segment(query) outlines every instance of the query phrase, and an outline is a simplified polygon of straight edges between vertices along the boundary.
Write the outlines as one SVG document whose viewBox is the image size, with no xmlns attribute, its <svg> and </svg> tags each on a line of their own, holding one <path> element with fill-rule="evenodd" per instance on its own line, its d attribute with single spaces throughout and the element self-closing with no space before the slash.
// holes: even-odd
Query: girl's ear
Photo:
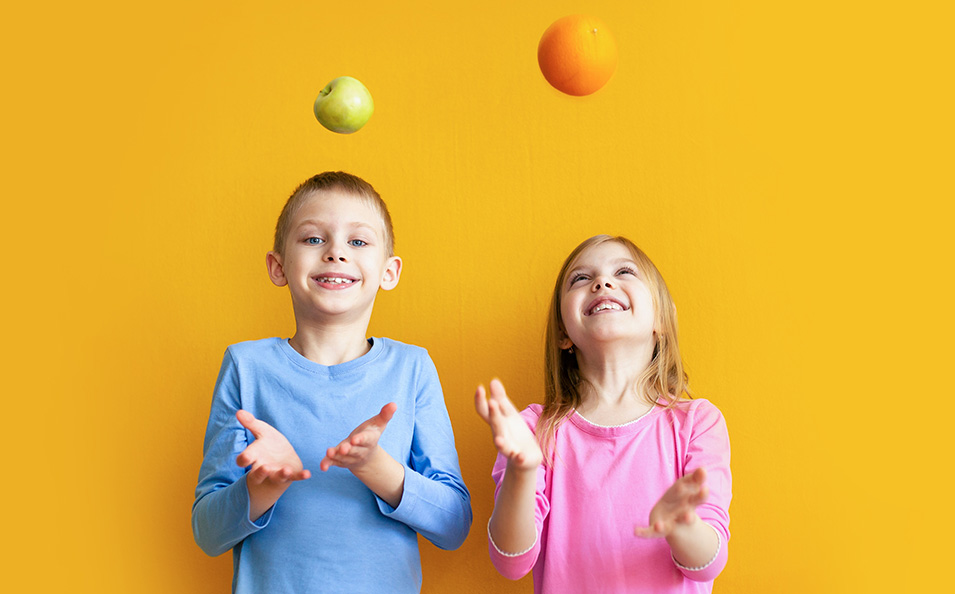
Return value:
<svg viewBox="0 0 955 594">
<path fill-rule="evenodd" d="M 653 332 L 655 336 L 659 336 L 661 334 L 662 316 L 658 315 L 654 317 L 657 318 L 654 323 Z M 677 320 L 677 309 L 675 303 L 671 303 L 671 312 L 673 320 Z"/>
<path fill-rule="evenodd" d="M 400 257 L 394 256 L 387 260 L 381 283 L 381 288 L 385 290 L 390 290 L 396 287 L 400 278 L 403 263 Z"/>
<path fill-rule="evenodd" d="M 570 338 L 565 335 L 564 334 L 560 340 L 559 339 L 558 345 L 561 350 L 565 350 L 571 348 L 574 344 Z"/>
<path fill-rule="evenodd" d="M 284 272 L 284 268 L 281 254 L 274 251 L 269 251 L 266 257 L 266 261 L 268 273 L 271 280 L 276 286 L 285 286 L 288 282 Z"/>
</svg>

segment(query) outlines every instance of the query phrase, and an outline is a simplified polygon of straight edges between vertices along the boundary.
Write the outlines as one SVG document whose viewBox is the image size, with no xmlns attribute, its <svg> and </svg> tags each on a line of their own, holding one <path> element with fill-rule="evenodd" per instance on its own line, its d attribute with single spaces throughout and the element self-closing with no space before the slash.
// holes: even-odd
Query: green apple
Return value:
<svg viewBox="0 0 955 594">
<path fill-rule="evenodd" d="M 374 106 L 372 96 L 364 85 L 356 79 L 348 76 L 343 76 L 334 79 L 323 88 L 314 102 L 313 110 L 316 118 L 325 128 L 336 133 L 349 134 L 357 131 L 364 126 L 373 114 Z"/>
</svg>

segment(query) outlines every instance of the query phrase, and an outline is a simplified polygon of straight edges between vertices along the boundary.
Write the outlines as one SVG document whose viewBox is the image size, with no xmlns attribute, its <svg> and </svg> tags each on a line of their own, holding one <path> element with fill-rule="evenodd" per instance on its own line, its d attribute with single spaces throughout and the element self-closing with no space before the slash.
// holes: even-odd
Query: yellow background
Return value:
<svg viewBox="0 0 955 594">
<path fill-rule="evenodd" d="M 263 260 L 280 206 L 296 183 L 322 170 L 343 169 L 372 181 L 391 206 L 405 268 L 398 290 L 380 295 L 370 332 L 428 347 L 440 372 L 476 517 L 468 541 L 455 553 L 423 545 L 424 592 L 531 592 L 530 579 L 509 583 L 495 573 L 487 557 L 484 527 L 491 511 L 493 447 L 470 402 L 475 385 L 499 375 L 520 405 L 541 399 L 541 348 L 546 300 L 560 261 L 578 241 L 602 231 L 633 237 L 663 270 L 679 307 L 684 354 L 695 393 L 716 402 L 728 420 L 733 447 L 734 492 L 729 565 L 714 586 L 720 592 L 936 591 L 953 556 L 951 499 L 952 347 L 952 16 L 929 3 L 697 1 L 271 2 L 92 2 L 9 5 L 0 24 L 3 71 L 3 343 L 2 475 L 4 592 L 228 592 L 232 559 L 205 557 L 192 540 L 189 517 L 211 392 L 224 348 L 231 343 L 293 332 L 288 294 L 268 281 Z M 563 96 L 545 83 L 536 65 L 536 41 L 554 19 L 580 11 L 604 18 L 618 40 L 621 61 L 606 88 L 584 99 Z M 377 112 L 365 129 L 349 137 L 328 133 L 311 116 L 312 99 L 330 79 L 357 76 L 373 92 Z"/>
</svg>

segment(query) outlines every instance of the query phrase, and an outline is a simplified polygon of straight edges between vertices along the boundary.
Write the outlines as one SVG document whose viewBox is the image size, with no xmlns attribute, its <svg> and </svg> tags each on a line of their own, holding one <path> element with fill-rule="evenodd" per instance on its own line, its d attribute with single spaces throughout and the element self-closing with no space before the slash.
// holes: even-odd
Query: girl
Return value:
<svg viewBox="0 0 955 594">
<path fill-rule="evenodd" d="M 492 475 L 496 483 L 495 505 L 488 527 L 490 556 L 501 575 L 517 580 L 533 568 L 534 593 L 671 593 L 712 592 L 712 581 L 726 564 L 731 486 L 728 433 L 722 415 L 716 407 L 704 399 L 691 400 L 677 344 L 676 310 L 661 274 L 643 252 L 626 238 L 602 235 L 585 240 L 566 258 L 555 285 L 548 321 L 545 351 L 545 403 L 517 412 L 498 380 L 491 381 L 489 395 L 480 385 L 475 396 L 476 412 L 490 425 L 499 454 Z"/>
</svg>

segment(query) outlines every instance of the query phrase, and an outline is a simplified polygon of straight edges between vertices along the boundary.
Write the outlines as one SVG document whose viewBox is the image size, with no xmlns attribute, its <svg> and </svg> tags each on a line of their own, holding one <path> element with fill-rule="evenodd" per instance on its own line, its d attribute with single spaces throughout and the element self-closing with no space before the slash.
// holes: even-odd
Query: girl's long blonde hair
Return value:
<svg viewBox="0 0 955 594">
<path fill-rule="evenodd" d="M 651 405 L 669 408 L 683 397 L 691 398 L 687 375 L 679 352 L 676 309 L 662 275 L 643 251 L 627 238 L 620 236 L 599 235 L 585 240 L 568 255 L 557 277 L 549 309 L 545 341 L 545 398 L 542 412 L 537 424 L 537 436 L 548 463 L 553 463 L 553 444 L 558 427 L 581 403 L 583 394 L 581 388 L 585 380 L 580 375 L 576 357 L 571 351 L 560 349 L 560 343 L 566 336 L 561 316 L 562 294 L 568 272 L 580 254 L 589 248 L 608 242 L 620 243 L 628 248 L 651 293 L 655 319 L 656 339 L 651 361 L 634 386 L 638 394 L 642 394 Z"/>
</svg>

